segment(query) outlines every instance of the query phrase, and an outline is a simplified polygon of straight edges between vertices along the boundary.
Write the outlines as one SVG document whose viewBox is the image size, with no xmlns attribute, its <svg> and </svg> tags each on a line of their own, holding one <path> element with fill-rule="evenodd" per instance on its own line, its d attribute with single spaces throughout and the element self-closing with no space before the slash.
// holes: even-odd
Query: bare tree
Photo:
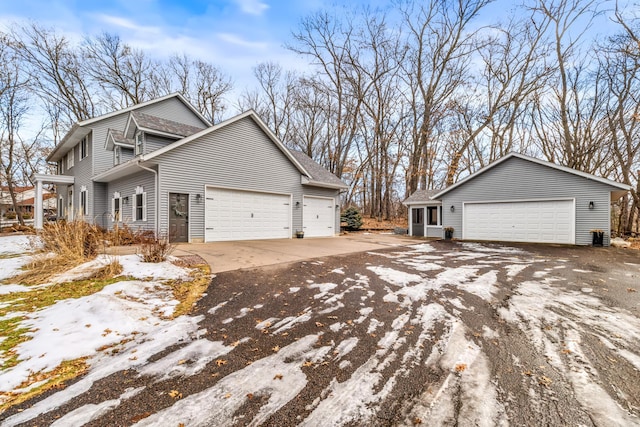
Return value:
<svg viewBox="0 0 640 427">
<path fill-rule="evenodd" d="M 90 81 L 84 73 L 80 54 L 66 37 L 35 23 L 21 27 L 15 27 L 11 33 L 11 40 L 16 50 L 17 56 L 15 60 L 20 62 L 21 66 L 25 66 L 29 77 L 29 86 L 43 101 L 45 108 L 52 117 L 51 123 L 54 143 L 58 141 L 63 133 L 75 122 L 87 119 L 99 113 L 100 109 L 96 103 L 93 89 L 90 85 Z"/>
<path fill-rule="evenodd" d="M 430 0 L 423 3 L 404 2 L 400 7 L 408 33 L 407 43 L 409 47 L 408 60 L 404 66 L 405 84 L 416 89 L 411 91 L 408 100 L 412 107 L 412 119 L 415 123 L 411 149 L 409 155 L 406 187 L 408 195 L 420 187 L 425 188 L 434 186 L 433 156 L 437 150 L 438 131 L 441 127 L 440 122 L 446 118 L 452 97 L 469 78 L 471 57 L 476 47 L 474 33 L 471 28 L 471 22 L 491 0 L 460 0 L 454 1 Z M 455 156 L 449 160 L 452 170 L 459 169 L 454 165 L 460 160 Z"/>
</svg>

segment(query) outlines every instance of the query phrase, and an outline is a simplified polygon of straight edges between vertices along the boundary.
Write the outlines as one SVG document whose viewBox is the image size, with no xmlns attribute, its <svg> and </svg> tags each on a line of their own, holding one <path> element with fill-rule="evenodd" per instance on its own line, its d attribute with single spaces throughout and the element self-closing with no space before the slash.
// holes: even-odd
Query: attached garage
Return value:
<svg viewBox="0 0 640 427">
<path fill-rule="evenodd" d="M 512 242 L 525 242 L 575 244 L 574 226 L 575 222 L 575 200 L 543 200 L 541 201 L 495 202 L 487 203 L 464 203 L 463 212 L 463 239 L 476 240 L 494 240 Z"/>
<path fill-rule="evenodd" d="M 303 220 L 305 237 L 327 237 L 334 236 L 335 232 L 335 202 L 333 198 L 329 198 L 308 196 L 303 196 Z"/>
<path fill-rule="evenodd" d="M 267 193 L 207 187 L 205 201 L 205 242 L 243 240 L 291 238 L 291 196 L 286 194 Z"/>
</svg>

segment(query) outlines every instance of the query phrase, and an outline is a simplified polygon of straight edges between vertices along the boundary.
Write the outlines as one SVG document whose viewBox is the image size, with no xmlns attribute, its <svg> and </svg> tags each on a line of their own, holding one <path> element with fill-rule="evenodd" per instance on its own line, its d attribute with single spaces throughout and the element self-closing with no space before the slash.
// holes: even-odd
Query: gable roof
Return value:
<svg viewBox="0 0 640 427">
<path fill-rule="evenodd" d="M 81 121 L 75 123 L 51 152 L 47 157 L 46 161 L 59 161 L 66 152 L 63 148 L 68 149 L 74 146 L 81 139 L 90 133 L 91 129 L 89 125 L 121 114 L 129 112 L 173 98 L 180 100 L 186 106 L 207 126 L 211 126 L 211 123 L 179 93 L 173 93 L 165 96 L 141 103 L 122 109 Z"/>
<path fill-rule="evenodd" d="M 292 155 L 299 161 L 310 175 L 310 179 L 302 183 L 307 185 L 316 186 L 328 187 L 340 189 L 347 189 L 348 187 L 344 182 L 335 175 L 320 165 L 311 158 L 301 151 L 289 150 Z"/>
<path fill-rule="evenodd" d="M 108 129 L 107 136 L 105 143 L 105 149 L 110 151 L 114 149 L 115 146 L 121 146 L 130 148 L 134 148 L 134 141 L 125 137 L 123 132 L 118 130 L 112 129 Z"/>
<path fill-rule="evenodd" d="M 139 170 L 141 165 L 163 154 L 189 143 L 194 140 L 244 119 L 249 118 L 253 120 L 276 146 L 289 160 L 303 176 L 307 178 L 306 184 L 311 185 L 329 188 L 347 188 L 347 186 L 340 181 L 343 186 L 339 186 L 335 181 L 325 183 L 326 177 L 320 176 L 316 170 L 316 175 L 320 180 L 318 181 L 314 179 L 314 175 L 306 169 L 303 165 L 282 143 L 252 109 L 208 128 L 167 145 L 150 153 L 144 154 L 106 171 L 99 174 L 93 177 L 94 182 L 107 182 L 122 177 Z"/>
<path fill-rule="evenodd" d="M 480 169 L 474 173 L 432 196 L 432 199 L 438 199 L 452 190 L 490 170 L 502 163 L 512 158 L 517 158 L 535 163 L 547 167 L 604 184 L 613 188 L 612 195 L 619 198 L 632 188 L 629 185 L 620 183 L 604 178 L 598 177 L 594 175 L 532 157 L 518 153 L 510 152 L 510 153 L 488 165 Z"/>
<path fill-rule="evenodd" d="M 189 125 L 147 114 L 137 111 L 131 111 L 124 133 L 125 138 L 133 138 L 131 123 L 135 123 L 136 128 L 145 132 L 164 136 L 182 138 L 194 134 L 203 130 L 203 128 Z"/>
<path fill-rule="evenodd" d="M 405 205 L 416 204 L 429 203 L 433 203 L 437 200 L 433 200 L 432 197 L 442 191 L 440 188 L 435 190 L 417 190 L 402 202 Z"/>
</svg>

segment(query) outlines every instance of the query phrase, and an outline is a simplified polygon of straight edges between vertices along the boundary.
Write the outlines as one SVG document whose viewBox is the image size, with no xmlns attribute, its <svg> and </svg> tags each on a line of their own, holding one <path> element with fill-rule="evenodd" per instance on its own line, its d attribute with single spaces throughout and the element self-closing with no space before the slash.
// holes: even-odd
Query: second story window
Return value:
<svg viewBox="0 0 640 427">
<path fill-rule="evenodd" d="M 68 152 L 67 157 L 67 170 L 71 169 L 74 165 L 74 151 L 75 147 Z"/>
<path fill-rule="evenodd" d="M 57 162 L 57 173 L 58 175 L 62 175 L 64 172 L 64 159 L 62 159 Z"/>
<path fill-rule="evenodd" d="M 114 166 L 116 166 L 120 164 L 121 162 L 121 157 L 122 155 L 121 148 L 120 146 L 116 146 L 114 149 Z"/>
<path fill-rule="evenodd" d="M 142 154 L 143 150 L 144 134 L 140 131 L 136 133 L 135 138 L 135 154 L 136 156 Z"/>
<path fill-rule="evenodd" d="M 87 135 L 81 140 L 80 145 L 80 161 L 88 156 L 88 148 L 90 135 Z"/>
</svg>

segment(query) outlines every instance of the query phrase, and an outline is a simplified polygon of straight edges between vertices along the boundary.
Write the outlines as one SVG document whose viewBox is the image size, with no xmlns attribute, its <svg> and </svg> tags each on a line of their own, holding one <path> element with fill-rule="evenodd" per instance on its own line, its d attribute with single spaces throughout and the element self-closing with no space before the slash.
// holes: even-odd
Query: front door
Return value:
<svg viewBox="0 0 640 427">
<path fill-rule="evenodd" d="M 188 242 L 189 240 L 188 230 L 189 212 L 189 194 L 173 193 L 169 193 L 169 238 L 171 242 Z"/>
<path fill-rule="evenodd" d="M 424 208 L 412 208 L 412 216 L 411 214 L 412 220 L 412 236 L 424 236 Z"/>
</svg>

